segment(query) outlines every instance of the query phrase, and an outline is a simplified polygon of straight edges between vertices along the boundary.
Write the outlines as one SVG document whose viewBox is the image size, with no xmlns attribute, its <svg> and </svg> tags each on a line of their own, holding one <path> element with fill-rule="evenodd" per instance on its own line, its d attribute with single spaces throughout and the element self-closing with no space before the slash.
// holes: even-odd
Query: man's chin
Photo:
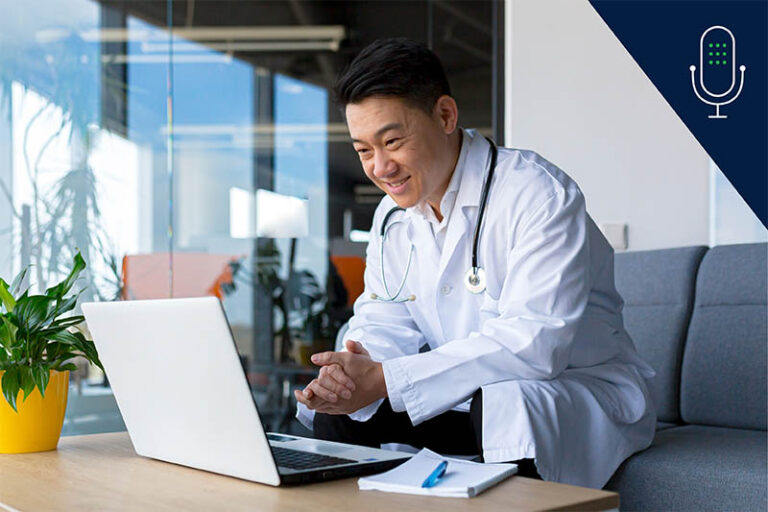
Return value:
<svg viewBox="0 0 768 512">
<path fill-rule="evenodd" d="M 388 193 L 387 195 L 400 207 L 406 209 L 412 207 L 416 205 L 418 201 L 415 199 L 408 197 L 397 196 Z"/>
</svg>

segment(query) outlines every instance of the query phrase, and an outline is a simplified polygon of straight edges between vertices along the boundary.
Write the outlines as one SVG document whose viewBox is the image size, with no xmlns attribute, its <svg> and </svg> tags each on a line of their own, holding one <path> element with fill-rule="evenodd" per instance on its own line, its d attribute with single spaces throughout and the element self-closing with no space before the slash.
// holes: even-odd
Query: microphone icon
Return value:
<svg viewBox="0 0 768 512">
<path fill-rule="evenodd" d="M 700 40 L 699 83 L 703 94 L 707 95 L 712 101 L 706 100 L 698 90 L 695 77 L 696 65 L 690 65 L 692 87 L 696 95 L 702 102 L 716 107 L 715 115 L 708 115 L 709 119 L 724 119 L 728 117 L 720 114 L 720 107 L 731 103 L 737 99 L 741 92 L 744 82 L 744 72 L 747 66 L 741 65 L 739 69 L 741 74 L 738 90 L 729 100 L 719 101 L 731 93 L 735 86 L 736 76 L 736 48 L 734 35 L 728 28 L 721 26 L 712 26 L 703 32 Z M 723 90 L 719 93 L 712 92 L 707 86 L 716 91 Z M 707 72 L 705 77 L 705 67 Z"/>
</svg>

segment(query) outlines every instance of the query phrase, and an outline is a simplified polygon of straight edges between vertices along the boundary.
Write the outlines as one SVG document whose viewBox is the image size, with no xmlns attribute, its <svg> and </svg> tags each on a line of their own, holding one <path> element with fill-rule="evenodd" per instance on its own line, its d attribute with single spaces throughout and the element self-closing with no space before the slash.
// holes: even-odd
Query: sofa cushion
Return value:
<svg viewBox="0 0 768 512">
<path fill-rule="evenodd" d="M 768 496 L 768 475 L 766 451 L 766 432 L 761 431 L 699 426 L 682 426 L 657 432 L 654 442 L 648 449 L 629 458 L 619 469 L 605 488 L 620 492 L 621 510 L 753 510 L 766 511 Z"/>
<path fill-rule="evenodd" d="M 615 255 L 615 279 L 617 289 L 625 301 L 624 314 L 625 327 L 632 338 L 639 353 L 655 370 L 657 374 L 650 384 L 650 390 L 656 405 L 658 420 L 666 422 L 680 421 L 679 395 L 680 369 L 683 347 L 693 305 L 695 277 L 701 260 L 707 248 L 698 246 L 672 249 L 623 253 Z"/>
<path fill-rule="evenodd" d="M 696 288 L 696 298 L 684 352 L 681 376 L 681 416 L 686 423 L 759 429 L 766 430 L 767 410 L 766 403 L 768 343 L 766 296 L 767 291 L 768 244 L 744 244 L 716 247 L 707 252 L 700 265 Z"/>
</svg>

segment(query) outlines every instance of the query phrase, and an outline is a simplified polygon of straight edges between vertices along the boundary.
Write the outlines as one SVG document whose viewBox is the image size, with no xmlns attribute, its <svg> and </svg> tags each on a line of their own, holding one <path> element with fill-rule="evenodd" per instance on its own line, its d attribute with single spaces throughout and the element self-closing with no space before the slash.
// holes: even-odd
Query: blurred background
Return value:
<svg viewBox="0 0 768 512">
<path fill-rule="evenodd" d="M 293 389 L 304 386 L 315 374 L 308 355 L 333 348 L 339 327 L 350 317 L 352 303 L 361 292 L 365 250 L 372 214 L 383 194 L 365 178 L 330 90 L 338 74 L 357 52 L 379 37 L 406 36 L 426 44 L 440 56 L 460 108 L 460 123 L 508 145 L 536 149 L 573 176 L 585 191 L 590 211 L 617 250 L 637 250 L 686 245 L 765 241 L 765 229 L 698 145 L 619 46 L 586 2 L 462 0 L 352 1 L 150 0 L 146 1 L 40 0 L 0 4 L 0 275 L 7 280 L 29 264 L 32 290 L 43 289 L 64 277 L 78 248 L 88 262 L 82 301 L 125 300 L 212 295 L 221 298 L 264 423 L 269 430 L 308 434 L 294 419 Z M 84 366 L 73 376 L 64 435 L 125 429 L 107 380 L 97 369 Z M 652 156 L 640 150 L 662 142 L 665 150 Z M 647 128 L 661 118 L 668 131 Z"/>
<path fill-rule="evenodd" d="M 270 430 L 298 432 L 291 389 L 307 384 L 315 374 L 307 358 L 314 352 L 333 349 L 338 329 L 351 315 L 351 305 L 362 289 L 365 247 L 373 212 L 383 193 L 367 182 L 331 92 L 336 76 L 360 49 L 380 37 L 406 36 L 430 45 L 441 57 L 461 108 L 462 123 L 499 138 L 495 75 L 500 68 L 494 45 L 499 43 L 494 11 L 502 6 L 489 1 L 330 2 L 284 1 L 135 1 L 47 0 L 20 4 L 0 3 L 0 273 L 4 278 L 31 264 L 32 289 L 43 289 L 64 276 L 78 247 L 88 263 L 82 300 L 123 300 L 214 295 L 222 300 L 263 419 Z M 106 380 L 95 368 L 83 368 L 74 381 L 63 433 L 70 434 L 125 429 Z M 265 190 L 274 204 L 250 223 Z"/>
</svg>

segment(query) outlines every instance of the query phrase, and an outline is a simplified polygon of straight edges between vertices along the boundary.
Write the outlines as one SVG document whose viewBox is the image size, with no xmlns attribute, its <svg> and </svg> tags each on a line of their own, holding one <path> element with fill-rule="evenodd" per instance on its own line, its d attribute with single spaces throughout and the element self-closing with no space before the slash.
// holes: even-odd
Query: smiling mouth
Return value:
<svg viewBox="0 0 768 512">
<path fill-rule="evenodd" d="M 390 189 L 394 189 L 399 187 L 401 186 L 410 179 L 410 176 L 407 177 L 397 182 L 385 182 L 385 183 Z"/>
</svg>

